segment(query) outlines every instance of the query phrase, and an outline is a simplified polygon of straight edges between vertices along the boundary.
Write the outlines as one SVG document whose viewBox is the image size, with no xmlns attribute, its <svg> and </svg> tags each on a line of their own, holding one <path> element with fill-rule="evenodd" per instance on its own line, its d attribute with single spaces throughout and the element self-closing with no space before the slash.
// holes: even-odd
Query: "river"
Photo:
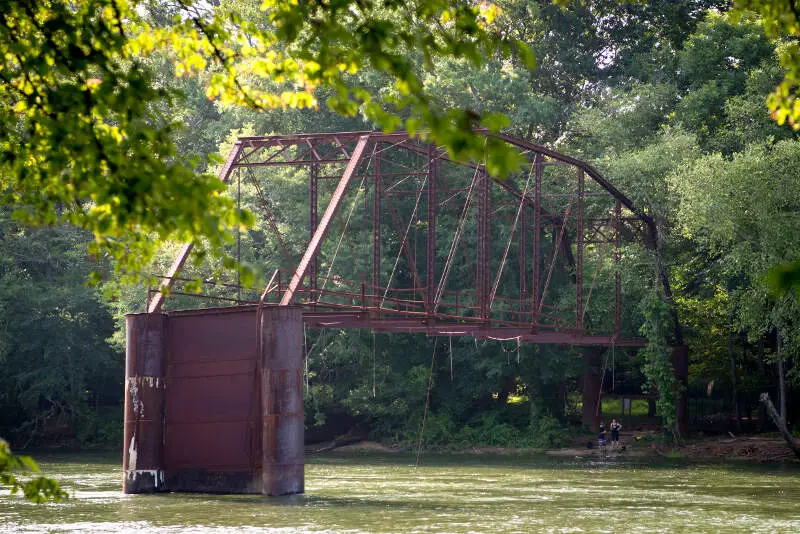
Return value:
<svg viewBox="0 0 800 534">
<path fill-rule="evenodd" d="M 122 495 L 120 458 L 90 455 L 37 456 L 45 473 L 58 479 L 72 496 L 66 503 L 34 505 L 0 491 L 0 532 L 206 533 L 305 532 L 387 533 L 392 532 L 559 532 L 800 532 L 800 467 L 796 465 L 753 465 L 734 463 L 645 462 L 620 460 L 608 461 L 527 456 L 424 455 L 418 468 L 410 455 L 347 454 L 331 454 L 309 457 L 306 468 L 306 495 L 276 498 L 190 494 Z"/>
</svg>

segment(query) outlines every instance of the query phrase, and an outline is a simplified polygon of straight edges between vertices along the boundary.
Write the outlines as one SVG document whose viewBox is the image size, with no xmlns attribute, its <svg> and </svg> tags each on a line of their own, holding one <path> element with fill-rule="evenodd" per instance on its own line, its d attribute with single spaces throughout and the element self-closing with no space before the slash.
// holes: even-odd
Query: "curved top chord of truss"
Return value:
<svg viewBox="0 0 800 534">
<path fill-rule="evenodd" d="M 491 179 L 481 164 L 454 162 L 444 150 L 404 133 L 344 132 L 250 137 L 239 137 L 218 175 L 226 183 L 234 172 L 247 172 L 271 230 L 281 245 L 282 259 L 295 265 L 289 273 L 276 269 L 262 295 L 261 304 L 284 305 L 297 302 L 306 308 L 306 321 L 311 327 L 368 328 L 378 331 L 424 332 L 430 335 L 466 335 L 484 338 L 510 338 L 539 343 L 642 345 L 645 341 L 622 331 L 623 306 L 619 266 L 623 243 L 638 242 L 652 249 L 657 241 L 654 220 L 585 162 L 510 136 L 480 132 L 516 147 L 529 162 L 520 175 Z M 308 184 L 308 240 L 301 255 L 295 261 L 270 206 L 270 169 L 284 168 Z M 159 312 L 193 246 L 186 243 L 162 280 L 161 289 L 150 302 L 148 312 Z M 334 255 L 326 247 L 326 236 L 339 221 Z M 388 278 L 381 258 L 389 249 L 394 263 Z M 349 194 L 351 198 L 344 223 L 338 210 Z M 219 296 L 211 297 L 246 305 L 257 301 Z M 592 274 L 591 287 L 583 288 L 584 264 Z M 327 262 L 327 276 L 319 277 L 318 268 L 321 257 Z M 364 209 L 350 223 L 362 192 Z M 359 280 L 349 280 L 333 269 L 340 266 Z M 323 214 L 318 214 L 319 197 L 328 197 Z M 337 183 L 329 192 L 319 189 L 321 183 Z M 340 250 L 346 238 L 348 254 Z"/>
</svg>

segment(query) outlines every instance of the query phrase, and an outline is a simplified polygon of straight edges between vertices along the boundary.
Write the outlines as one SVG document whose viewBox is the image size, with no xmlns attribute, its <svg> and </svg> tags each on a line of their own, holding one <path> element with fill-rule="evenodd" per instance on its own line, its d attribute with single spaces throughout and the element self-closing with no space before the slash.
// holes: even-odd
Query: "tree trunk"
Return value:
<svg viewBox="0 0 800 534">
<path fill-rule="evenodd" d="M 559 421 L 564 422 L 566 417 L 567 387 L 566 381 L 562 378 L 561 382 L 556 387 L 556 396 L 553 408 L 553 414 Z"/>
<path fill-rule="evenodd" d="M 664 259 L 663 248 L 663 237 L 658 226 L 654 223 L 651 228 L 651 232 L 653 233 L 657 276 L 661 283 L 665 298 L 668 304 L 673 321 L 673 333 L 675 345 L 679 346 L 684 344 L 682 329 L 680 325 L 676 304 L 670 287 L 668 270 Z"/>
<path fill-rule="evenodd" d="M 730 372 L 732 384 L 732 406 L 736 415 L 736 420 L 735 427 L 737 432 L 741 433 L 741 416 L 738 395 L 738 380 L 735 356 L 734 353 L 734 334 L 732 330 L 729 335 L 729 341 L 728 352 L 730 367 Z"/>
<path fill-rule="evenodd" d="M 787 428 L 785 419 L 778 414 L 770 398 L 768 393 L 762 393 L 759 400 L 764 404 L 770 417 L 786 441 L 789 447 L 796 456 L 800 459 L 800 444 L 796 441 Z"/>
<path fill-rule="evenodd" d="M 537 376 L 527 384 L 527 388 L 530 406 L 529 407 L 529 425 L 535 427 L 539 422 L 544 412 L 543 406 L 544 402 L 541 384 Z"/>
<path fill-rule="evenodd" d="M 766 369 L 764 363 L 764 341 L 763 337 L 759 340 L 758 349 L 758 364 L 760 380 L 763 387 L 766 381 Z M 758 403 L 758 432 L 762 432 L 764 429 L 767 416 L 766 408 L 763 403 Z"/>
<path fill-rule="evenodd" d="M 603 347 L 587 347 L 583 349 L 584 361 L 582 422 L 585 427 L 596 430 L 600 421 L 600 404 L 598 401 L 602 388 L 601 377 L 602 357 Z"/>
<path fill-rule="evenodd" d="M 675 427 L 673 430 L 676 442 L 678 442 L 688 433 L 688 398 L 687 394 L 688 382 L 689 361 L 688 348 L 686 345 L 680 345 L 672 348 L 671 358 L 676 380 L 675 411 Z"/>
<path fill-rule="evenodd" d="M 655 399 L 649 398 L 647 399 L 648 407 L 648 414 L 647 414 L 649 418 L 654 418 L 657 416 L 656 409 L 656 403 Z"/>
<path fill-rule="evenodd" d="M 784 422 L 786 419 L 786 397 L 784 375 L 784 364 L 782 352 L 782 342 L 780 332 L 778 330 L 777 339 L 777 350 L 778 356 L 777 363 L 779 394 L 780 416 Z"/>
</svg>

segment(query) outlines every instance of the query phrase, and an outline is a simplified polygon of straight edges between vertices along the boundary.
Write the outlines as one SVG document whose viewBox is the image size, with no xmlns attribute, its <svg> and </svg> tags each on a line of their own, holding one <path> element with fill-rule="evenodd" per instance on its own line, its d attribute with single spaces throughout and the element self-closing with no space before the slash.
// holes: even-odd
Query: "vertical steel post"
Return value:
<svg viewBox="0 0 800 534">
<path fill-rule="evenodd" d="M 378 289 L 381 284 L 381 210 L 382 188 L 381 165 L 381 157 L 377 154 L 378 150 L 375 150 L 376 154 L 373 158 L 374 178 L 373 205 L 373 252 L 372 293 L 375 297 L 371 306 L 376 307 L 379 305 L 378 294 Z M 376 317 L 378 312 L 375 312 Z"/>
<path fill-rule="evenodd" d="M 617 200 L 615 204 L 615 215 L 614 219 L 615 229 L 615 250 L 614 254 L 615 268 L 614 320 L 614 325 L 613 336 L 615 339 L 619 337 L 621 326 L 621 276 L 620 271 L 621 249 L 621 201 Z"/>
<path fill-rule="evenodd" d="M 576 241 L 575 275 L 576 295 L 576 329 L 580 335 L 583 333 L 583 265 L 584 240 L 584 170 L 579 167 L 577 176 L 578 188 L 578 195 L 577 218 Z"/>
<path fill-rule="evenodd" d="M 437 163 L 435 146 L 432 143 L 428 145 L 428 183 L 427 200 L 428 206 L 427 221 L 428 225 L 427 238 L 426 275 L 426 310 L 428 315 L 433 316 L 434 300 L 434 295 L 436 290 L 435 273 L 436 237 L 436 215 L 437 181 Z"/>
<path fill-rule="evenodd" d="M 520 215 L 519 249 L 518 253 L 519 265 L 519 280 L 520 302 L 520 320 L 521 322 L 528 304 L 527 270 L 527 234 L 529 230 L 528 225 L 527 205 L 523 205 Z"/>
<path fill-rule="evenodd" d="M 309 245 L 312 240 L 318 224 L 318 164 L 312 163 L 310 167 L 309 198 Z M 309 267 L 309 299 L 313 302 L 318 300 L 319 296 L 315 294 L 317 288 L 318 276 L 318 260 L 315 255 L 311 261 Z"/>
<path fill-rule="evenodd" d="M 240 226 L 237 225 L 236 230 L 236 258 L 237 264 L 241 264 L 241 231 Z M 241 211 L 241 169 L 237 174 L 237 210 Z M 240 271 L 238 268 L 236 274 L 237 298 L 237 304 L 241 304 L 241 276 Z"/>
<path fill-rule="evenodd" d="M 360 137 L 342 176 L 335 190 L 323 216 L 302 258 L 291 279 L 287 288 L 280 301 L 280 306 L 285 306 L 291 303 L 297 290 L 307 273 L 310 262 L 317 256 L 323 240 L 326 235 L 332 220 L 339 208 L 348 185 L 360 161 L 369 138 L 368 134 Z"/>
<path fill-rule="evenodd" d="M 476 301 L 480 318 L 484 321 L 488 320 L 489 304 L 488 300 L 489 290 L 489 238 L 490 226 L 489 219 L 491 215 L 490 198 L 490 178 L 482 168 L 479 172 L 479 181 L 477 193 L 478 198 L 477 207 L 477 238 L 476 242 L 477 248 L 476 281 Z"/>
<path fill-rule="evenodd" d="M 538 328 L 538 319 L 540 284 L 540 263 L 541 265 L 540 243 L 542 228 L 541 190 L 542 180 L 542 155 L 537 153 L 534 158 L 534 203 L 533 254 L 532 277 L 532 303 L 531 316 L 532 330 L 535 332 Z"/>
<path fill-rule="evenodd" d="M 488 322 L 491 308 L 490 292 L 491 294 L 491 259 L 492 241 L 491 236 L 493 213 L 493 204 L 492 191 L 493 179 L 487 174 L 485 174 L 486 206 L 485 236 L 484 245 L 485 248 L 484 255 L 487 260 L 486 265 L 484 286 L 486 295 L 485 300 L 485 312 L 484 317 Z"/>
</svg>

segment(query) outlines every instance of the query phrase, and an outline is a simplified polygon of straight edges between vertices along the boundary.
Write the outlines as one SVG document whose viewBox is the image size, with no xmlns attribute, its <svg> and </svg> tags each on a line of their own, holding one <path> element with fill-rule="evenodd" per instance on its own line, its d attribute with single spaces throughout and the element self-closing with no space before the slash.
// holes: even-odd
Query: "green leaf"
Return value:
<svg viewBox="0 0 800 534">
<path fill-rule="evenodd" d="M 783 296 L 793 291 L 800 297 L 800 260 L 790 263 L 779 264 L 770 269 L 766 275 L 765 280 L 774 296 Z"/>
</svg>

